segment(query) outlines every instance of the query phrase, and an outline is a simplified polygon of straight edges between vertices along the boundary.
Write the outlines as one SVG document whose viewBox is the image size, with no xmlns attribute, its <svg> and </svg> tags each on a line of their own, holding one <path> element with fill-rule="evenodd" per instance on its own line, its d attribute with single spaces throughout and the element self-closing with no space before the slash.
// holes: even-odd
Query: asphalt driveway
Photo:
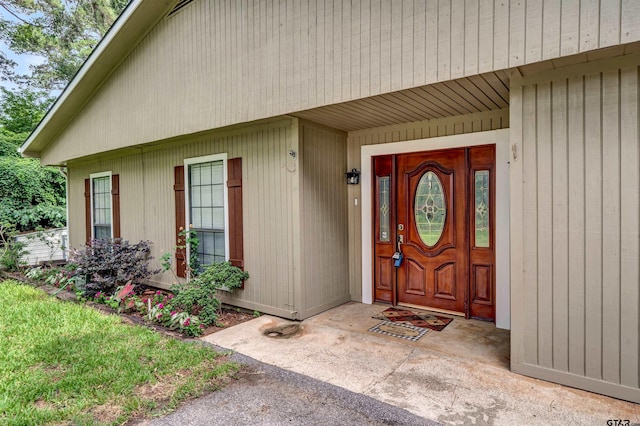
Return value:
<svg viewBox="0 0 640 426">
<path fill-rule="evenodd" d="M 248 367 L 232 382 L 223 389 L 189 403 L 168 416 L 139 423 L 139 425 L 161 426 L 170 425 L 208 426 L 213 425 L 408 425 L 435 425 L 439 424 L 417 416 L 407 411 L 390 405 L 367 396 L 296 373 L 263 363 L 235 352 L 230 358 Z"/>
</svg>

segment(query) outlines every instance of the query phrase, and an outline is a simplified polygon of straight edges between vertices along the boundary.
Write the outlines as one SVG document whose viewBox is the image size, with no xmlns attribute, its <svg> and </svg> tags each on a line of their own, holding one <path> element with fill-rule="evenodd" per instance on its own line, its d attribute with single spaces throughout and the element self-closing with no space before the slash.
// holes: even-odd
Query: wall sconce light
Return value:
<svg viewBox="0 0 640 426">
<path fill-rule="evenodd" d="M 347 181 L 347 184 L 354 185 L 359 183 L 360 172 L 354 168 L 349 172 L 345 173 Z"/>
</svg>

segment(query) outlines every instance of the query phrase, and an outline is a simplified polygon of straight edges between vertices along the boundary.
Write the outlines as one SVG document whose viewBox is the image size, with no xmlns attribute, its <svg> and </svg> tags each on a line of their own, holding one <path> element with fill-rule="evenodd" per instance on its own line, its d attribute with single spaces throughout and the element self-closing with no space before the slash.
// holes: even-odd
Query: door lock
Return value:
<svg viewBox="0 0 640 426">
<path fill-rule="evenodd" d="M 404 225 L 402 224 L 398 224 L 398 229 L 399 231 L 403 231 L 404 229 Z"/>
<path fill-rule="evenodd" d="M 393 254 L 392 259 L 394 259 L 394 266 L 397 268 L 401 266 L 403 260 L 403 256 L 401 248 L 402 243 L 403 245 L 403 239 L 404 241 L 403 235 L 399 234 L 397 237 L 397 251 Z"/>
<path fill-rule="evenodd" d="M 393 254 L 392 258 L 394 262 L 394 268 L 395 266 L 397 268 L 401 266 L 403 260 L 403 256 L 402 252 L 398 251 Z"/>
</svg>

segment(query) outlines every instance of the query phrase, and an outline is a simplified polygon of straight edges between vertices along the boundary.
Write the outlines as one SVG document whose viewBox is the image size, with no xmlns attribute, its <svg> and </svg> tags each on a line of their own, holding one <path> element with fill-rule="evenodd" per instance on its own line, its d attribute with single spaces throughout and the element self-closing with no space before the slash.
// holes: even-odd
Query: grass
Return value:
<svg viewBox="0 0 640 426">
<path fill-rule="evenodd" d="M 0 282 L 0 424 L 24 425 L 72 423 L 77 424 L 121 424 L 129 419 L 164 414 L 185 400 L 220 387 L 224 379 L 238 370 L 238 365 L 227 361 L 225 357 L 203 346 L 191 344 L 164 337 L 146 328 L 126 325 L 116 315 L 105 315 L 93 309 L 72 303 L 60 301 L 37 289 L 9 281 Z"/>
</svg>

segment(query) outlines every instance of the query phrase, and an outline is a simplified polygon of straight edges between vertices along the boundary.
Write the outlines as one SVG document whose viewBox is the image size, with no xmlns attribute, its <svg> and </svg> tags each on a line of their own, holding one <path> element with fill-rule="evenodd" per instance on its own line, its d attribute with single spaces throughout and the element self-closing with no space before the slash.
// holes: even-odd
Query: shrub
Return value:
<svg viewBox="0 0 640 426">
<path fill-rule="evenodd" d="M 153 259 L 150 255 L 150 241 L 141 241 L 136 244 L 131 244 L 127 241 L 111 240 L 92 240 L 83 251 L 73 250 L 69 260 L 78 267 L 76 271 L 77 276 L 87 276 L 87 282 L 84 291 L 84 295 L 92 297 L 99 292 L 109 294 L 113 294 L 117 287 L 129 282 L 136 284 L 149 277 L 159 272 L 159 270 L 150 270 L 149 261 Z"/>
<path fill-rule="evenodd" d="M 25 243 L 16 241 L 15 237 L 16 237 L 18 233 L 14 225 L 3 223 L 0 222 L 0 269 L 5 269 L 9 271 L 16 271 L 25 265 L 23 258 L 26 254 Z"/>
<path fill-rule="evenodd" d="M 145 319 L 150 322 L 156 322 L 172 329 L 177 330 L 190 336 L 197 336 L 201 334 L 204 327 L 201 323 L 199 318 L 184 311 L 171 310 L 172 306 L 171 302 L 174 297 L 171 293 L 168 294 L 159 290 L 151 295 L 145 293 L 146 297 L 141 300 L 138 308 L 138 312 L 145 316 Z"/>
<path fill-rule="evenodd" d="M 177 285 L 172 287 L 175 296 L 171 301 L 171 309 L 178 312 L 185 312 L 198 317 L 201 323 L 206 325 L 214 324 L 218 316 L 217 314 L 220 306 L 220 302 L 217 296 L 217 290 L 221 289 L 232 291 L 237 288 L 240 288 L 245 280 L 249 278 L 249 274 L 234 266 L 227 262 L 214 263 L 206 267 L 201 274 L 186 284 Z"/>
<path fill-rule="evenodd" d="M 65 178 L 57 169 L 49 167 L 42 167 L 38 160 L 23 158 L 0 157 L 0 200 L 0 221 L 12 223 L 21 231 L 29 231 L 39 227 L 48 228 L 64 226 L 66 222 L 65 195 Z"/>
</svg>

